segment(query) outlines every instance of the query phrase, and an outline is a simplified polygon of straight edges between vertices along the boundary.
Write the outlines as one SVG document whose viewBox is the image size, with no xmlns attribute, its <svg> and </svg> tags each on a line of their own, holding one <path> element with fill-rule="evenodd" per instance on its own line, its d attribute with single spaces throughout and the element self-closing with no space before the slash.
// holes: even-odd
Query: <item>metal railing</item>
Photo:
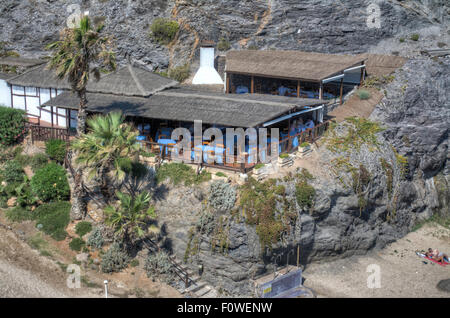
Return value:
<svg viewBox="0 0 450 318">
<path fill-rule="evenodd" d="M 251 150 L 250 153 L 243 153 L 242 156 L 232 155 L 229 154 L 229 148 L 225 149 L 223 154 L 216 154 L 211 151 L 206 156 L 208 160 L 205 163 L 204 156 L 198 166 L 216 168 L 238 172 L 245 173 L 253 169 L 256 164 L 260 162 L 258 157 L 257 162 L 249 162 L 248 158 L 254 156 L 259 153 L 271 157 L 271 143 L 268 143 L 267 148 L 256 148 Z M 314 143 L 320 138 L 329 127 L 330 121 L 326 121 L 316 126 L 291 136 L 288 136 L 276 143 L 279 147 L 279 153 L 293 153 L 299 146 L 293 147 L 294 140 L 297 138 L 297 144 L 300 145 L 305 142 Z M 160 144 L 155 142 L 145 141 L 139 141 L 145 152 L 152 153 L 157 159 L 158 165 L 164 160 L 172 160 L 183 157 L 182 149 L 178 149 L 177 145 L 172 145 Z M 202 156 L 202 152 L 191 146 L 191 150 L 194 154 Z M 171 153 L 176 153 L 180 150 L 180 154 L 175 158 Z M 191 153 L 188 157 L 191 158 Z M 197 163 L 193 161 L 190 163 Z"/>
</svg>

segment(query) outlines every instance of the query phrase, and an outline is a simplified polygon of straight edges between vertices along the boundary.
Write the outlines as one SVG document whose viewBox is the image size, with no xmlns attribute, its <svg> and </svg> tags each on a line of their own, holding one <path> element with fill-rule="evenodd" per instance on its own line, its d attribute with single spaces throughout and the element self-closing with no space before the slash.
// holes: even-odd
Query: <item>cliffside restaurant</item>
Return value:
<svg viewBox="0 0 450 318">
<path fill-rule="evenodd" d="M 219 75 L 214 67 L 214 48 L 209 47 L 201 51 L 201 66 L 194 82 L 202 84 L 220 84 L 223 78 L 223 89 L 216 90 L 200 85 L 182 85 L 171 79 L 161 76 L 139 66 L 130 64 L 121 67 L 115 72 L 102 76 L 99 82 L 89 82 L 87 89 L 87 113 L 96 114 L 120 110 L 140 131 L 139 141 L 147 145 L 151 151 L 159 151 L 163 156 L 171 154 L 167 150 L 179 141 L 170 139 L 173 128 L 184 127 L 193 131 L 193 122 L 201 119 L 204 128 L 215 127 L 223 130 L 228 127 L 257 128 L 280 128 L 279 152 L 291 152 L 304 140 L 314 141 L 326 130 L 328 122 L 324 119 L 329 98 L 342 102 L 343 94 L 364 80 L 364 57 L 285 51 L 231 51 L 227 53 L 224 74 Z M 71 90 L 69 83 L 56 78 L 53 72 L 47 69 L 45 64 L 30 60 L 25 70 L 19 75 L 3 75 L 0 87 L 2 101 L 10 100 L 4 105 L 25 110 L 30 119 L 33 139 L 38 140 L 55 135 L 42 127 L 50 127 L 65 131 L 56 135 L 68 139 L 71 131 L 75 128 L 79 99 Z M 224 154 L 227 145 L 219 145 L 224 148 L 219 152 L 216 146 L 211 152 Z M 206 147 L 213 140 L 205 140 L 202 145 Z M 246 144 L 246 152 L 259 151 L 249 148 Z M 221 166 L 227 166 L 224 161 L 218 160 Z M 255 164 L 248 162 L 247 168 Z M 210 73 L 211 83 L 207 83 Z M 25 58 L 21 63 L 26 64 Z"/>
</svg>

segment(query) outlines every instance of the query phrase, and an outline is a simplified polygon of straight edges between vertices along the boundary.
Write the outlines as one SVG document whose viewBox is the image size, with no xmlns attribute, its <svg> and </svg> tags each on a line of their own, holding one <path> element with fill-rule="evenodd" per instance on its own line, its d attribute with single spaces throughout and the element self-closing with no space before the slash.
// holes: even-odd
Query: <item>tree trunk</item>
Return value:
<svg viewBox="0 0 450 318">
<path fill-rule="evenodd" d="M 86 131 L 86 120 L 87 116 L 86 109 L 87 105 L 86 90 L 84 89 L 80 91 L 78 91 L 78 95 L 80 99 L 78 114 L 77 119 L 78 120 L 77 127 L 77 132 L 78 136 L 85 133 Z"/>
<path fill-rule="evenodd" d="M 72 173 L 72 178 L 68 178 L 73 180 L 70 182 L 71 192 L 71 209 L 70 216 L 71 220 L 79 220 L 83 218 L 86 214 L 86 205 L 83 199 L 84 195 L 84 190 L 82 182 L 82 170 L 79 168 L 73 168 L 74 165 L 71 161 L 74 161 L 71 155 L 70 158 L 71 158 L 69 162 L 70 166 L 69 168 Z"/>
<path fill-rule="evenodd" d="M 73 168 L 73 181 L 71 192 L 71 209 L 70 216 L 71 220 L 79 220 L 85 217 L 86 213 L 86 205 L 83 199 L 84 195 L 84 189 L 82 183 L 82 170 L 79 168 Z M 80 101 L 77 119 L 77 135 L 80 136 L 86 132 L 86 116 L 87 118 L 86 109 L 87 102 L 86 95 L 86 90 L 84 89 L 77 92 L 80 99 Z M 73 167 L 74 165 L 71 163 Z"/>
</svg>

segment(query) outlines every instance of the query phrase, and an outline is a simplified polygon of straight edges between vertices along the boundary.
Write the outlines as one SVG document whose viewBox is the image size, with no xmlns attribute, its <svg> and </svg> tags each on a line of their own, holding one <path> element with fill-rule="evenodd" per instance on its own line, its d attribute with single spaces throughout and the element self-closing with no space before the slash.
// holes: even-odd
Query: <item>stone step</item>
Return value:
<svg viewBox="0 0 450 318">
<path fill-rule="evenodd" d="M 201 297 L 207 294 L 211 291 L 212 288 L 210 286 L 206 285 L 204 287 L 196 291 L 195 294 L 199 297 Z"/>
<path fill-rule="evenodd" d="M 218 293 L 215 289 L 211 289 L 209 292 L 201 296 L 200 298 L 216 298 L 218 297 Z"/>
<path fill-rule="evenodd" d="M 207 284 L 204 282 L 199 282 L 194 284 L 193 284 L 188 288 L 184 290 L 184 294 L 185 293 L 193 292 L 194 293 L 204 287 Z"/>
</svg>

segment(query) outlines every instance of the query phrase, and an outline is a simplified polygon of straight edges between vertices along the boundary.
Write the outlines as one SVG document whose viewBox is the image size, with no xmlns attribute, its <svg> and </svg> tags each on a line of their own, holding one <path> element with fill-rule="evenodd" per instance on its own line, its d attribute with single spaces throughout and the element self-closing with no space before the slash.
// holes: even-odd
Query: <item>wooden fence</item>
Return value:
<svg viewBox="0 0 450 318">
<path fill-rule="evenodd" d="M 64 128 L 46 127 L 37 125 L 29 124 L 29 131 L 30 129 L 32 143 L 36 142 L 37 141 L 44 141 L 44 142 L 51 139 L 56 139 L 65 141 L 68 142 L 71 135 L 70 129 Z"/>
</svg>

